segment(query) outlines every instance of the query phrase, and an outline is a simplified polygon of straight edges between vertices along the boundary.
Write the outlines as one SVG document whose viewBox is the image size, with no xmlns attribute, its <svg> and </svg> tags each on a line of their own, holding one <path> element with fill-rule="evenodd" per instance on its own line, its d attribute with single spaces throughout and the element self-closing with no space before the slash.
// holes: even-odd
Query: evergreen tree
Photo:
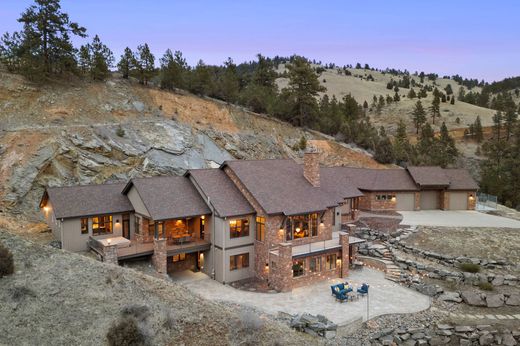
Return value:
<svg viewBox="0 0 520 346">
<path fill-rule="evenodd" d="M 412 112 L 412 117 L 416 130 L 416 134 L 419 134 L 419 131 L 422 127 L 426 121 L 426 112 L 424 109 L 420 100 L 419 99 L 416 103 Z"/>
<path fill-rule="evenodd" d="M 483 139 L 483 131 L 481 123 L 480 116 L 477 116 L 477 117 L 473 125 L 473 130 L 475 138 L 478 143 L 481 143 Z"/>
<path fill-rule="evenodd" d="M 395 162 L 400 165 L 405 166 L 405 165 L 414 161 L 414 155 L 413 148 L 409 141 L 406 130 L 406 125 L 402 119 L 401 119 L 398 125 L 393 145 L 394 150 Z"/>
<path fill-rule="evenodd" d="M 443 122 L 440 129 L 440 139 L 439 137 L 440 151 L 439 156 L 440 162 L 437 163 L 444 168 L 453 163 L 454 163 L 458 155 L 458 151 L 455 145 L 455 141 L 449 134 L 446 124 Z"/>
<path fill-rule="evenodd" d="M 137 54 L 134 58 L 134 60 L 138 76 L 139 83 L 147 85 L 155 73 L 155 57 L 151 52 L 149 47 L 147 43 L 137 46 Z"/>
<path fill-rule="evenodd" d="M 363 104 L 363 108 L 366 109 L 368 109 L 369 106 L 367 101 L 365 100 Z"/>
<path fill-rule="evenodd" d="M 135 62 L 134 54 L 130 48 L 126 47 L 123 54 L 121 55 L 120 60 L 117 65 L 119 71 L 124 79 L 128 79 L 130 75 L 131 70 L 134 68 Z"/>
<path fill-rule="evenodd" d="M 215 84 L 211 67 L 207 66 L 202 60 L 199 60 L 195 68 L 192 73 L 191 77 L 190 86 L 190 91 L 196 94 L 201 95 L 214 95 Z"/>
<path fill-rule="evenodd" d="M 294 124 L 301 126 L 309 126 L 314 122 L 317 109 L 316 97 L 318 93 L 327 90 L 319 84 L 318 76 L 312 68 L 310 64 L 305 58 L 298 56 L 294 56 L 291 61 L 287 66 L 289 81 L 287 89 L 287 95 L 290 101 L 293 105 L 293 114 L 289 120 Z"/>
<path fill-rule="evenodd" d="M 224 69 L 222 73 L 219 80 L 220 90 L 219 94 L 220 98 L 230 103 L 235 103 L 238 98 L 239 93 L 240 89 L 240 84 L 237 72 L 237 66 L 230 57 L 224 63 Z"/>
<path fill-rule="evenodd" d="M 400 100 L 400 95 L 397 93 L 399 92 L 395 92 L 393 99 L 394 102 L 399 102 Z"/>
<path fill-rule="evenodd" d="M 168 48 L 160 60 L 161 67 L 160 74 L 160 87 L 163 89 L 167 89 L 171 90 L 175 88 L 186 89 L 188 85 L 187 80 L 187 74 L 189 70 L 188 64 L 182 55 L 182 52 L 178 51 L 173 52 Z"/>
<path fill-rule="evenodd" d="M 438 94 L 434 92 L 434 97 L 432 103 L 430 107 L 430 111 L 432 116 L 432 123 L 435 124 L 435 121 L 436 117 L 440 117 L 440 98 Z"/>
<path fill-rule="evenodd" d="M 453 105 L 455 104 L 455 97 L 451 97 L 450 104 Z"/>
<path fill-rule="evenodd" d="M 22 54 L 21 50 L 22 40 L 21 33 L 15 32 L 11 35 L 6 32 L 0 40 L 0 62 L 7 67 L 8 71 L 12 72 L 16 72 L 20 71 L 21 67 L 22 60 Z"/>
<path fill-rule="evenodd" d="M 80 70 L 80 71 L 83 75 L 87 75 L 89 73 L 92 62 L 91 59 L 90 49 L 90 45 L 88 44 L 86 45 L 82 45 L 79 50 L 78 55 L 78 66 Z"/>
<path fill-rule="evenodd" d="M 451 95 L 453 94 L 453 90 L 452 89 L 451 84 L 447 84 L 447 85 L 444 90 L 445 90 L 447 95 Z"/>
<path fill-rule="evenodd" d="M 506 133 L 506 141 L 509 141 L 511 137 L 513 131 L 516 125 L 518 116 L 514 110 L 515 109 L 510 109 L 505 113 L 504 122 L 504 126 Z"/>
<path fill-rule="evenodd" d="M 36 79 L 65 72 L 74 72 L 76 68 L 75 51 L 70 38 L 71 35 L 85 37 L 86 29 L 80 26 L 76 23 L 70 21 L 68 14 L 61 12 L 60 0 L 35 0 L 35 4 L 26 9 L 18 20 L 23 26 L 22 32 L 18 34 L 20 38 L 20 48 L 18 52 L 21 63 L 20 66 L 20 72 L 31 78 Z"/>
<path fill-rule="evenodd" d="M 90 70 L 90 77 L 94 80 L 104 80 L 109 76 L 110 72 L 110 67 L 113 67 L 114 59 L 112 51 L 105 45 L 101 41 L 98 35 L 95 35 L 92 42 L 89 46 L 90 50 L 91 63 Z"/>
<path fill-rule="evenodd" d="M 267 112 L 273 107 L 278 90 L 275 81 L 277 77 L 273 62 L 260 54 L 257 55 L 258 61 L 256 64 L 251 78 L 251 82 L 246 86 L 242 96 L 242 103 L 256 112 Z"/>
<path fill-rule="evenodd" d="M 385 164 L 393 163 L 395 159 L 392 143 L 386 134 L 384 127 L 380 127 L 379 138 L 375 148 L 374 159 L 379 162 Z"/>
<path fill-rule="evenodd" d="M 413 99 L 413 98 L 417 97 L 417 96 L 413 88 L 411 88 L 407 96 L 409 99 Z"/>
</svg>

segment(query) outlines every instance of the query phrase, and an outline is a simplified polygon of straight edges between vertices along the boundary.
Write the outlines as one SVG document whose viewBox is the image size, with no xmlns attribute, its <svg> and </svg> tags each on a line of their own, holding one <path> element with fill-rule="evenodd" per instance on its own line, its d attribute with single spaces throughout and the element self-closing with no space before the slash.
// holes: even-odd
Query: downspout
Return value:
<svg viewBox="0 0 520 346">
<path fill-rule="evenodd" d="M 226 243 L 226 238 L 227 234 L 226 234 L 225 230 L 227 219 L 227 217 L 225 217 L 224 220 L 225 221 L 222 226 L 223 226 L 223 233 L 222 231 L 223 236 L 222 255 L 222 263 L 223 267 L 222 268 L 222 272 L 223 278 L 222 283 L 225 284 L 225 280 L 226 270 L 225 266 L 226 260 L 225 262 L 226 255 L 225 257 Z"/>
</svg>

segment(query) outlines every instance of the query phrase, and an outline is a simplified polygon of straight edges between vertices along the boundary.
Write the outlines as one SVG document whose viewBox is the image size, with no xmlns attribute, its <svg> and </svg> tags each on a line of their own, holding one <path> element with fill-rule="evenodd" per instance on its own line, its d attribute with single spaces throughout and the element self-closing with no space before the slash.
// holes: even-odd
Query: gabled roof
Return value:
<svg viewBox="0 0 520 346">
<path fill-rule="evenodd" d="M 357 189 L 367 191 L 417 191 L 418 189 L 416 185 L 406 170 L 402 169 L 372 169 L 364 168 L 342 167 L 333 167 L 329 168 L 323 168 L 321 172 L 327 172 L 334 171 L 336 175 L 344 177 L 343 179 L 345 187 L 357 187 Z"/>
<path fill-rule="evenodd" d="M 321 167 L 320 170 L 320 188 L 324 190 L 328 194 L 336 196 L 337 204 L 342 203 L 344 199 L 363 196 L 363 193 L 350 181 L 345 173 L 344 167 Z"/>
<path fill-rule="evenodd" d="M 56 219 L 91 216 L 96 215 L 117 213 L 133 211 L 134 209 L 127 197 L 120 192 L 126 184 L 114 183 L 112 184 L 88 185 L 84 185 L 65 187 L 51 187 L 47 188 L 45 194 L 50 201 L 52 205 Z"/>
<path fill-rule="evenodd" d="M 135 187 L 152 219 L 157 221 L 162 220 L 189 217 L 200 215 L 211 214 L 210 210 L 196 189 L 188 178 L 183 176 L 160 176 L 162 177 L 140 178 L 135 178 L 130 181 L 123 190 L 125 196 L 132 186 Z"/>
<path fill-rule="evenodd" d="M 317 187 L 313 187 L 306 179 L 303 174 L 303 167 L 291 159 L 272 159 L 268 160 L 259 160 L 245 161 L 241 160 L 227 161 L 223 163 L 222 167 L 229 167 L 264 210 L 268 214 L 278 214 L 293 215 L 313 212 L 324 211 L 329 207 L 337 205 L 337 194 L 333 195 L 326 193 L 325 189 Z"/>
<path fill-rule="evenodd" d="M 407 169 L 412 178 L 418 186 L 423 187 L 429 187 L 427 186 L 436 187 L 446 187 L 450 185 L 450 180 L 446 174 L 445 175 L 445 170 L 438 166 L 423 166 L 419 167 L 417 166 L 407 167 Z"/>
<path fill-rule="evenodd" d="M 185 174 L 192 177 L 195 182 L 209 200 L 209 202 L 214 208 L 219 217 L 225 217 L 243 215 L 255 213 L 255 211 L 240 191 L 223 170 L 216 168 L 211 169 L 198 169 L 190 170 Z"/>
<path fill-rule="evenodd" d="M 444 169 L 445 175 L 450 179 L 450 184 L 447 190 L 478 190 L 479 186 L 475 181 L 470 174 L 468 170 L 464 169 Z"/>
</svg>

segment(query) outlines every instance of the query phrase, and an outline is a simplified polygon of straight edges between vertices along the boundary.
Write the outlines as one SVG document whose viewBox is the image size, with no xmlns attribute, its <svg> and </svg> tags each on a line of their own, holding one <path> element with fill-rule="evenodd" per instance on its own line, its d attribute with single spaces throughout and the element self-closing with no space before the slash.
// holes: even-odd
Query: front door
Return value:
<svg viewBox="0 0 520 346">
<path fill-rule="evenodd" d="M 122 231 L 123 237 L 130 240 L 130 216 L 128 213 L 122 215 Z"/>
</svg>

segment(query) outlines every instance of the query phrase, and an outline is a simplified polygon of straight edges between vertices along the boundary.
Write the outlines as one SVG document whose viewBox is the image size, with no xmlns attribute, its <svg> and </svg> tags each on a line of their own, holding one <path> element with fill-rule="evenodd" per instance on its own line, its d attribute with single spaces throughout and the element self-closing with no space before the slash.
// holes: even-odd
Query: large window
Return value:
<svg viewBox="0 0 520 346">
<path fill-rule="evenodd" d="M 265 218 L 263 217 L 256 217 L 256 240 L 260 241 L 264 241 L 265 235 Z"/>
<path fill-rule="evenodd" d="M 332 254 L 334 255 L 327 255 L 326 258 L 326 268 L 327 270 L 331 270 L 336 268 L 336 258 L 337 260 L 336 254 Z"/>
<path fill-rule="evenodd" d="M 243 253 L 245 254 L 241 254 L 230 256 L 230 271 L 232 271 L 244 268 L 248 268 L 249 266 L 249 253 Z"/>
<path fill-rule="evenodd" d="M 321 257 L 314 257 L 309 259 L 309 271 L 312 272 L 317 272 L 321 271 Z"/>
<path fill-rule="evenodd" d="M 298 260 L 293 260 L 292 270 L 293 272 L 293 277 L 297 277 L 305 275 L 304 274 L 304 260 L 302 259 Z"/>
<path fill-rule="evenodd" d="M 237 220 L 231 220 L 229 221 L 230 229 L 230 237 L 232 238 L 236 238 L 249 236 L 249 220 L 247 219 L 241 219 Z"/>
<path fill-rule="evenodd" d="M 173 258 L 173 263 L 178 262 L 186 260 L 186 254 L 184 253 L 179 253 L 181 254 L 174 255 Z"/>
<path fill-rule="evenodd" d="M 313 213 L 311 214 L 303 215 L 288 217 L 286 221 L 286 240 L 289 241 L 295 239 L 303 238 L 311 236 L 313 237 L 318 235 L 318 213 Z"/>
<path fill-rule="evenodd" d="M 112 218 L 111 214 L 106 216 L 97 216 L 92 218 L 92 225 L 93 235 L 99 235 L 108 234 L 112 233 Z"/>
<path fill-rule="evenodd" d="M 395 197 L 395 195 L 387 194 L 379 194 L 375 196 L 375 197 L 377 201 L 393 201 Z"/>
<path fill-rule="evenodd" d="M 81 218 L 81 234 L 88 234 L 88 218 Z"/>
</svg>

